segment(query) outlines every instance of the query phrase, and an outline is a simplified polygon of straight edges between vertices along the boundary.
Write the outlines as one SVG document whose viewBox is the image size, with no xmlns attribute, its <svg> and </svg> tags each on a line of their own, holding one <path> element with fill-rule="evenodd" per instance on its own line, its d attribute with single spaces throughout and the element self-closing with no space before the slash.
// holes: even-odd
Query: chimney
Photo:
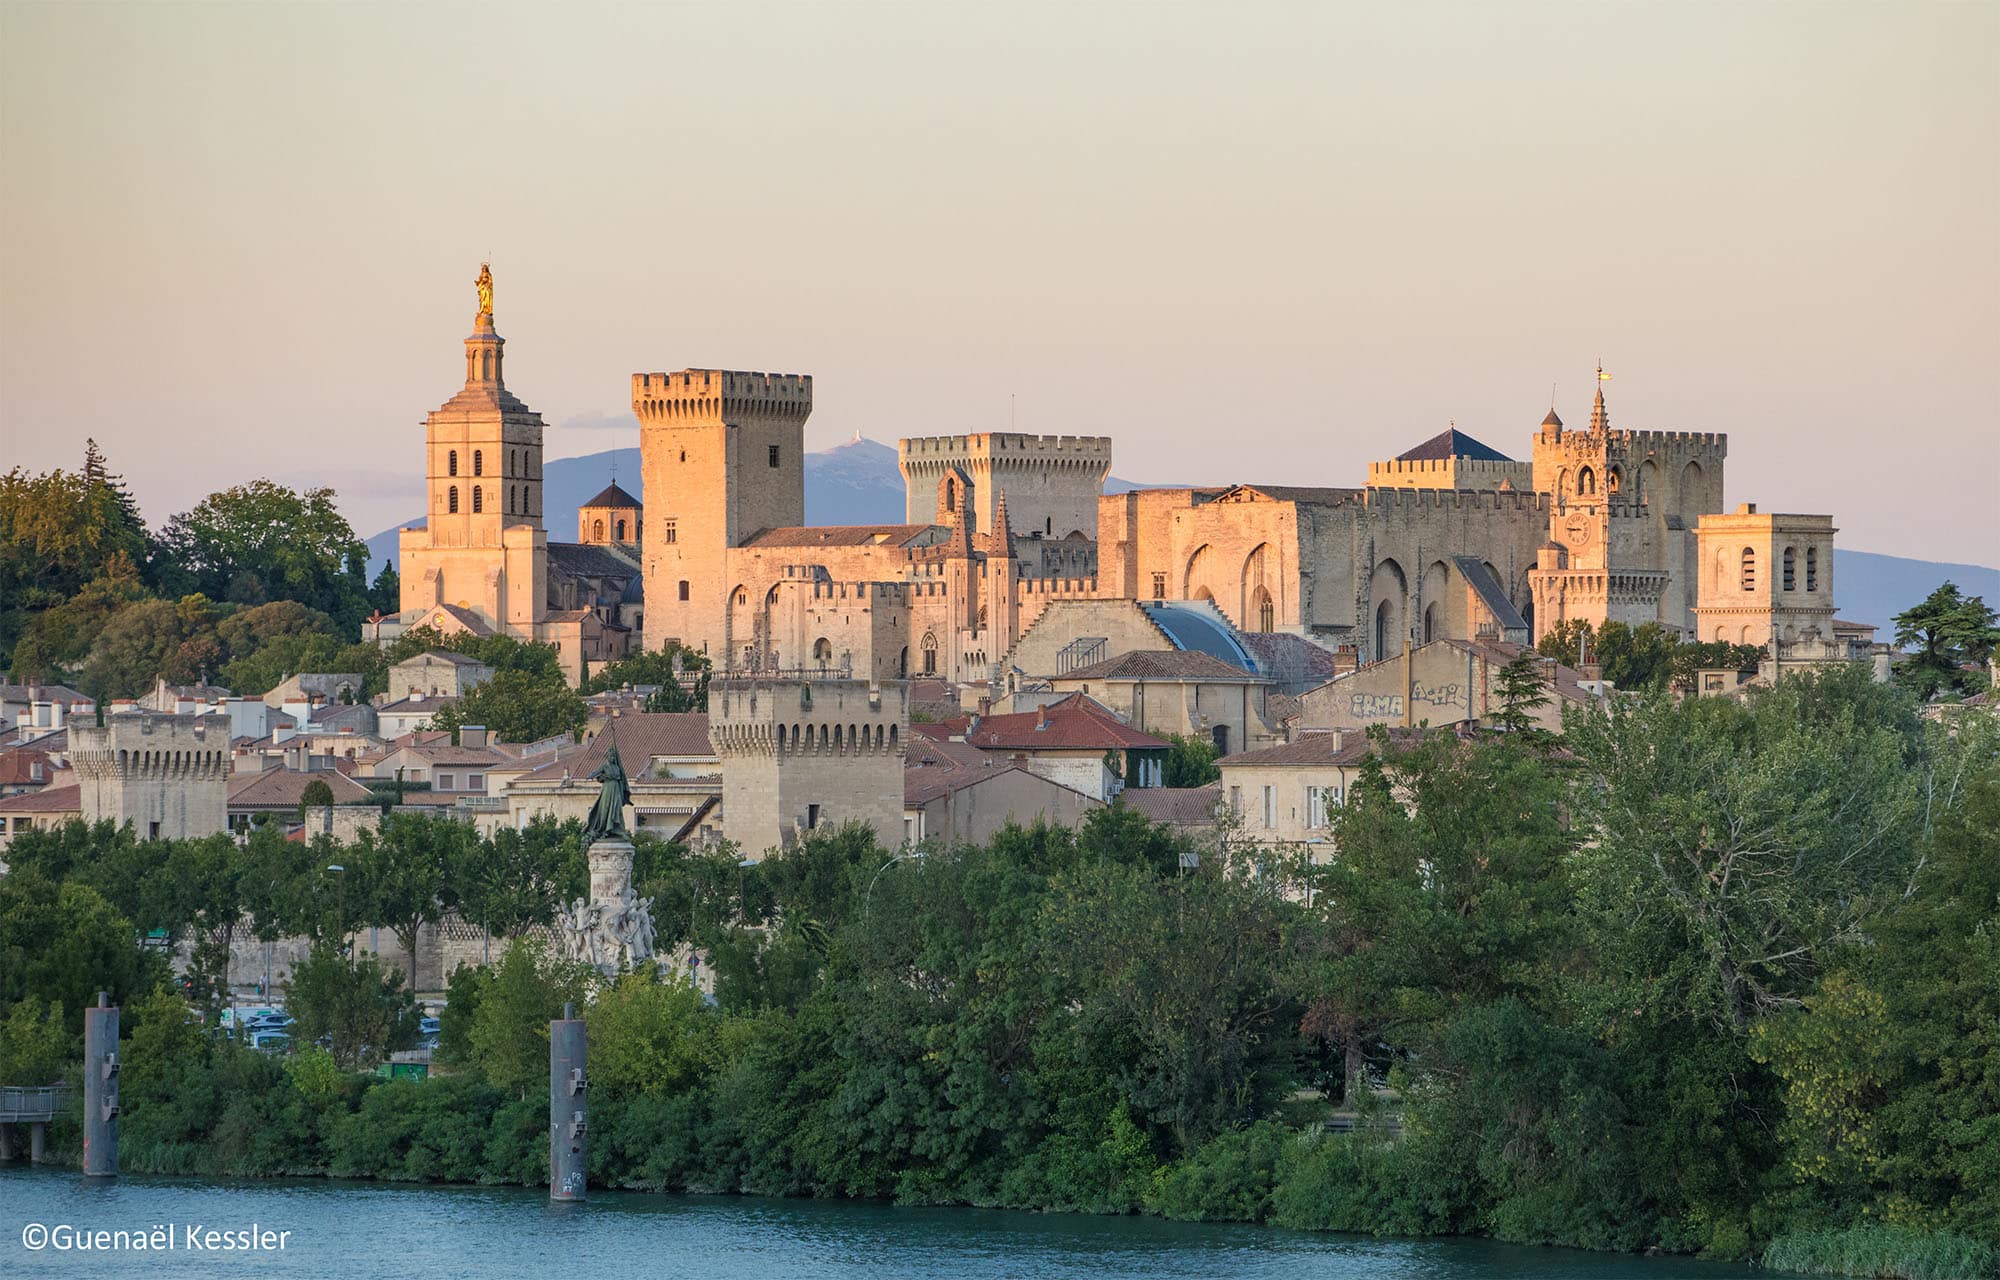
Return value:
<svg viewBox="0 0 2000 1280">
<path fill-rule="evenodd" d="M 977 701 L 977 715 L 983 719 L 991 713 L 991 696 L 980 696 Z"/>
<path fill-rule="evenodd" d="M 463 725 L 460 731 L 460 746 L 467 748 L 479 749 L 487 747 L 487 728 L 483 725 Z"/>
<path fill-rule="evenodd" d="M 1047 710 L 1047 705 L 1044 703 L 1037 706 L 1037 720 L 1036 727 L 1038 731 L 1046 728 L 1048 723 Z"/>
</svg>

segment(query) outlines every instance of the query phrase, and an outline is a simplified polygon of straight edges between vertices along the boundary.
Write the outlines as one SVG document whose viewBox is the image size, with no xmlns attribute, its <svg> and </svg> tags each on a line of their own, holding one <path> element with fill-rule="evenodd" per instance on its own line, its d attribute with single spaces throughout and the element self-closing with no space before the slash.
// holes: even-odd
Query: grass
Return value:
<svg viewBox="0 0 2000 1280">
<path fill-rule="evenodd" d="M 1891 1280 L 1986 1280 L 2000 1270 L 2000 1252 L 1981 1242 L 1960 1235 L 1867 1223 L 1842 1230 L 1795 1232 L 1774 1239 L 1763 1256 L 1763 1266 L 1774 1271 Z"/>
</svg>

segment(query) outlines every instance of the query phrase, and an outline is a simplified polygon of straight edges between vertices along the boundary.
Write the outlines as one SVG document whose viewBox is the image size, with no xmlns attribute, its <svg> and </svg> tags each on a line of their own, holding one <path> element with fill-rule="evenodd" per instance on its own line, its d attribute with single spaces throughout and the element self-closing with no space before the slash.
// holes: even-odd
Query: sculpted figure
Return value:
<svg viewBox="0 0 2000 1280">
<path fill-rule="evenodd" d="M 628 839 L 628 834 L 623 821 L 623 808 L 631 801 L 629 783 L 614 740 L 603 764 L 591 777 L 602 783 L 599 797 L 585 825 L 584 844 L 586 850 L 598 839 Z"/>
<path fill-rule="evenodd" d="M 482 263 L 481 271 L 475 282 L 479 299 L 479 315 L 491 317 L 493 307 L 493 280 L 489 264 Z"/>
</svg>

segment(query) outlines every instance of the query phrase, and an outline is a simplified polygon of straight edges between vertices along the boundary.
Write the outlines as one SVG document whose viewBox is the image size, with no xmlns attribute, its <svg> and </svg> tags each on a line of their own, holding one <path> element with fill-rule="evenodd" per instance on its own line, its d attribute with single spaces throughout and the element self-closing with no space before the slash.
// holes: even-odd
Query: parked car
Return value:
<svg viewBox="0 0 2000 1280">
<path fill-rule="evenodd" d="M 294 1024 L 294 1019 L 281 1011 L 252 1014 L 244 1020 L 244 1025 L 252 1031 L 263 1030 L 281 1030 Z"/>
<path fill-rule="evenodd" d="M 441 1032 L 441 1022 L 439 1018 L 434 1016 L 425 1016 L 420 1019 L 419 1028 L 420 1035 L 427 1036 L 435 1036 Z"/>
<path fill-rule="evenodd" d="M 272 1030 L 252 1031 L 250 1038 L 250 1047 L 261 1052 L 272 1053 L 282 1053 L 289 1052 L 291 1047 L 291 1036 L 283 1031 Z"/>
</svg>

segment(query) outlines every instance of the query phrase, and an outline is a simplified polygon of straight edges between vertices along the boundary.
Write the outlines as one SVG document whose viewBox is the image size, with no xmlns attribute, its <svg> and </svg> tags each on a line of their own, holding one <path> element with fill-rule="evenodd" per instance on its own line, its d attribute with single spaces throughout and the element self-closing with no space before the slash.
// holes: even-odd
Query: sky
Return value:
<svg viewBox="0 0 2000 1280">
<path fill-rule="evenodd" d="M 1112 435 L 1115 474 L 1141 482 L 1362 484 L 1367 465 L 1455 425 L 1518 458 L 1550 404 L 1581 426 L 1602 359 L 1613 426 L 1728 432 L 1727 502 L 1835 515 L 1846 548 L 2000 565 L 2000 4 L 1291 4 L 287 5 L 0 3 L 0 467 L 74 467 L 94 435 L 155 522 L 253 477 L 332 486 L 364 537 L 420 510 L 422 417 L 459 387 L 479 262 L 491 260 L 510 387 L 548 420 L 550 458 L 636 444 L 630 373 L 719 366 L 815 375 L 808 444 L 990 430 Z"/>
</svg>

